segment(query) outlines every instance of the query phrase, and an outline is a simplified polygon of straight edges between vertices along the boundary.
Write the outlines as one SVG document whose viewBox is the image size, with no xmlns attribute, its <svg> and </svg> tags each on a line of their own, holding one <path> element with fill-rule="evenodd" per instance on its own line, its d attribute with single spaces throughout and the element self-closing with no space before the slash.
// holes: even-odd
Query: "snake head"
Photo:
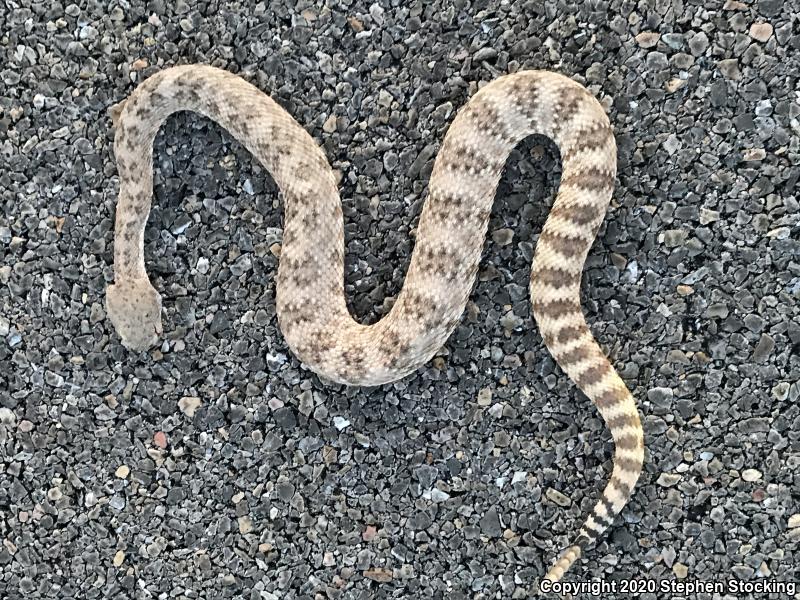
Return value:
<svg viewBox="0 0 800 600">
<path fill-rule="evenodd" d="M 108 286 L 106 292 L 106 306 L 108 315 L 121 339 L 122 344 L 130 350 L 139 352 L 146 350 L 156 344 L 163 330 L 161 320 L 161 297 L 147 279 L 125 281 Z"/>
</svg>

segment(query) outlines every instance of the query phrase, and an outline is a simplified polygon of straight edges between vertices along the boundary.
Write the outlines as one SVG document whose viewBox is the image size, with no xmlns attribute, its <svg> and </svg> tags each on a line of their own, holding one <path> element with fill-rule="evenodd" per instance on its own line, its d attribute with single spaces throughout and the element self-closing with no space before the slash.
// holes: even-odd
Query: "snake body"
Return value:
<svg viewBox="0 0 800 600">
<path fill-rule="evenodd" d="M 475 279 L 496 187 L 509 154 L 520 140 L 536 132 L 552 138 L 560 148 L 563 170 L 557 197 L 541 233 L 534 256 L 530 288 L 534 316 L 549 351 L 562 369 L 598 408 L 616 443 L 611 478 L 571 545 L 566 548 L 545 577 L 554 583 L 609 526 L 630 498 L 642 468 L 644 449 L 642 428 L 634 399 L 587 328 L 578 297 L 583 264 L 610 202 L 616 176 L 616 147 L 610 123 L 601 105 L 582 85 L 556 73 L 529 70 L 499 78 L 481 88 L 457 114 L 445 137 L 430 178 L 428 196 L 419 220 L 415 247 L 403 287 L 388 315 L 373 325 L 361 325 L 351 317 L 345 302 L 343 215 L 335 177 L 325 155 L 310 135 L 275 101 L 242 78 L 214 67 L 191 65 L 166 69 L 144 80 L 126 100 L 112 109 L 120 190 L 116 212 L 114 258 L 115 283 L 107 288 L 107 313 L 126 347 L 140 352 L 154 344 L 161 333 L 161 298 L 148 279 L 144 259 L 144 233 L 152 198 L 152 145 L 159 127 L 170 114 L 183 110 L 195 111 L 221 124 L 266 167 L 284 196 L 285 225 L 277 277 L 276 301 L 279 326 L 294 354 L 314 371 L 336 382 L 351 385 L 377 385 L 399 379 L 425 363 L 442 347 L 461 318 Z"/>
</svg>

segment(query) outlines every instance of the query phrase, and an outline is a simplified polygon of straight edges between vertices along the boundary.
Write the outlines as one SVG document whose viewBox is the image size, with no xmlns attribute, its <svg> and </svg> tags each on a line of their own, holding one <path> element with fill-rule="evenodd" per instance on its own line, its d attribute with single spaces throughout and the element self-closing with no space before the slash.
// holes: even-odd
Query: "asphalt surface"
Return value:
<svg viewBox="0 0 800 600">
<path fill-rule="evenodd" d="M 555 147 L 534 137 L 515 150 L 500 185 L 479 281 L 460 326 L 437 358 L 411 377 L 377 389 L 348 389 L 323 383 L 292 356 L 277 328 L 273 290 L 283 207 L 272 179 L 226 132 L 196 115 L 179 114 L 166 125 L 155 146 L 155 200 L 146 238 L 147 267 L 164 298 L 164 344 L 138 357 L 123 349 L 104 312 L 104 288 L 112 279 L 113 214 L 117 185 L 108 107 L 126 97 L 140 80 L 166 66 L 199 62 L 238 72 L 279 101 L 320 142 L 341 179 L 347 238 L 347 290 L 353 312 L 366 323 L 380 319 L 401 287 L 432 163 L 451 118 L 482 83 L 522 68 L 556 69 L 586 84 L 607 106 L 619 145 L 619 179 L 611 211 L 588 260 L 582 298 L 592 328 L 639 401 L 646 432 L 647 464 L 638 491 L 609 534 L 574 567 L 567 580 L 784 581 L 800 580 L 800 213 L 796 186 L 800 175 L 800 12 L 795 2 L 465 2 L 140 2 L 67 4 L 16 0 L 0 6 L 0 598 L 488 599 L 529 597 L 557 552 L 569 542 L 609 474 L 612 443 L 599 415 L 549 358 L 531 318 L 527 288 L 532 251 L 556 189 L 560 165 Z M 699 600 L 747 595 L 698 593 Z"/>
</svg>

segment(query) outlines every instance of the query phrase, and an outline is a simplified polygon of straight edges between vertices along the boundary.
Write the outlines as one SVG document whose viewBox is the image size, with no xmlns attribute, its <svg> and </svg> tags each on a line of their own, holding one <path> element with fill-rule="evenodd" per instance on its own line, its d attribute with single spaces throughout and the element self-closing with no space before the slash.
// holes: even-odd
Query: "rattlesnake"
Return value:
<svg viewBox="0 0 800 600">
<path fill-rule="evenodd" d="M 563 168 L 558 194 L 536 246 L 530 286 L 534 316 L 545 343 L 558 364 L 597 407 L 610 430 L 616 447 L 610 480 L 571 546 L 567 547 L 545 577 L 556 582 L 589 544 L 597 540 L 628 501 L 642 469 L 644 446 L 640 418 L 632 396 L 587 328 L 578 298 L 584 260 L 602 222 L 613 191 L 616 172 L 616 148 L 610 124 L 602 106 L 581 84 L 559 74 L 528 70 L 499 78 L 481 88 L 456 116 L 445 137 L 430 178 L 428 197 L 419 220 L 415 247 L 403 287 L 388 315 L 372 326 L 358 324 L 348 312 L 344 290 L 343 215 L 335 177 L 325 155 L 309 134 L 277 103 L 242 78 L 217 68 L 194 65 L 168 68 L 144 80 L 126 100 L 112 108 L 120 189 L 116 213 L 114 257 L 115 283 L 107 288 L 107 313 L 126 347 L 140 352 L 154 344 L 161 332 L 161 297 L 149 282 L 144 263 L 144 232 L 152 199 L 152 144 L 159 127 L 171 113 L 188 109 L 217 121 L 256 156 L 273 177 L 284 197 L 285 222 L 276 289 L 278 323 L 292 351 L 311 369 L 335 382 L 351 385 L 377 385 L 399 379 L 426 363 L 443 345 L 460 320 L 474 282 L 495 191 L 507 157 L 518 142 L 534 132 L 552 138 L 560 149 Z"/>
</svg>

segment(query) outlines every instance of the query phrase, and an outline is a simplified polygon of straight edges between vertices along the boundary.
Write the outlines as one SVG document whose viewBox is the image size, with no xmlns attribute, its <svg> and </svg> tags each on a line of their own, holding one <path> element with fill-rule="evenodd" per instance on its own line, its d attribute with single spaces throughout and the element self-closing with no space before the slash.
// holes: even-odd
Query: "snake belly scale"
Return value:
<svg viewBox="0 0 800 600">
<path fill-rule="evenodd" d="M 295 355 L 313 370 L 334 381 L 350 385 L 378 385 L 401 378 L 425 363 L 441 348 L 461 318 L 475 279 L 497 184 L 509 154 L 517 143 L 534 132 L 553 138 L 560 150 L 563 168 L 558 192 L 535 249 L 530 286 L 534 316 L 546 346 L 561 368 L 594 403 L 604 419 L 616 446 L 609 482 L 572 542 L 544 577 L 557 582 L 587 546 L 596 541 L 628 502 L 641 471 L 644 457 L 643 433 L 635 401 L 588 329 L 578 298 L 583 264 L 610 202 L 616 175 L 616 147 L 611 127 L 602 106 L 582 85 L 562 75 L 543 71 L 524 71 L 498 78 L 480 89 L 459 112 L 447 131 L 430 177 L 428 195 L 419 220 L 415 246 L 403 286 L 389 314 L 373 325 L 361 325 L 351 317 L 345 301 L 343 214 L 335 177 L 323 151 L 297 122 L 271 98 L 240 77 L 210 66 L 190 65 L 165 69 L 142 82 L 126 100 L 111 109 L 120 189 L 116 211 L 114 257 L 115 284 L 108 286 L 106 301 L 109 316 L 126 347 L 140 352 L 154 344 L 161 333 L 161 297 L 148 280 L 144 258 L 144 232 L 151 205 L 153 177 L 152 146 L 157 131 L 169 114 L 184 110 L 195 111 L 221 124 L 261 162 L 274 179 L 284 198 L 285 223 L 276 286 L 278 325 Z"/>
</svg>

